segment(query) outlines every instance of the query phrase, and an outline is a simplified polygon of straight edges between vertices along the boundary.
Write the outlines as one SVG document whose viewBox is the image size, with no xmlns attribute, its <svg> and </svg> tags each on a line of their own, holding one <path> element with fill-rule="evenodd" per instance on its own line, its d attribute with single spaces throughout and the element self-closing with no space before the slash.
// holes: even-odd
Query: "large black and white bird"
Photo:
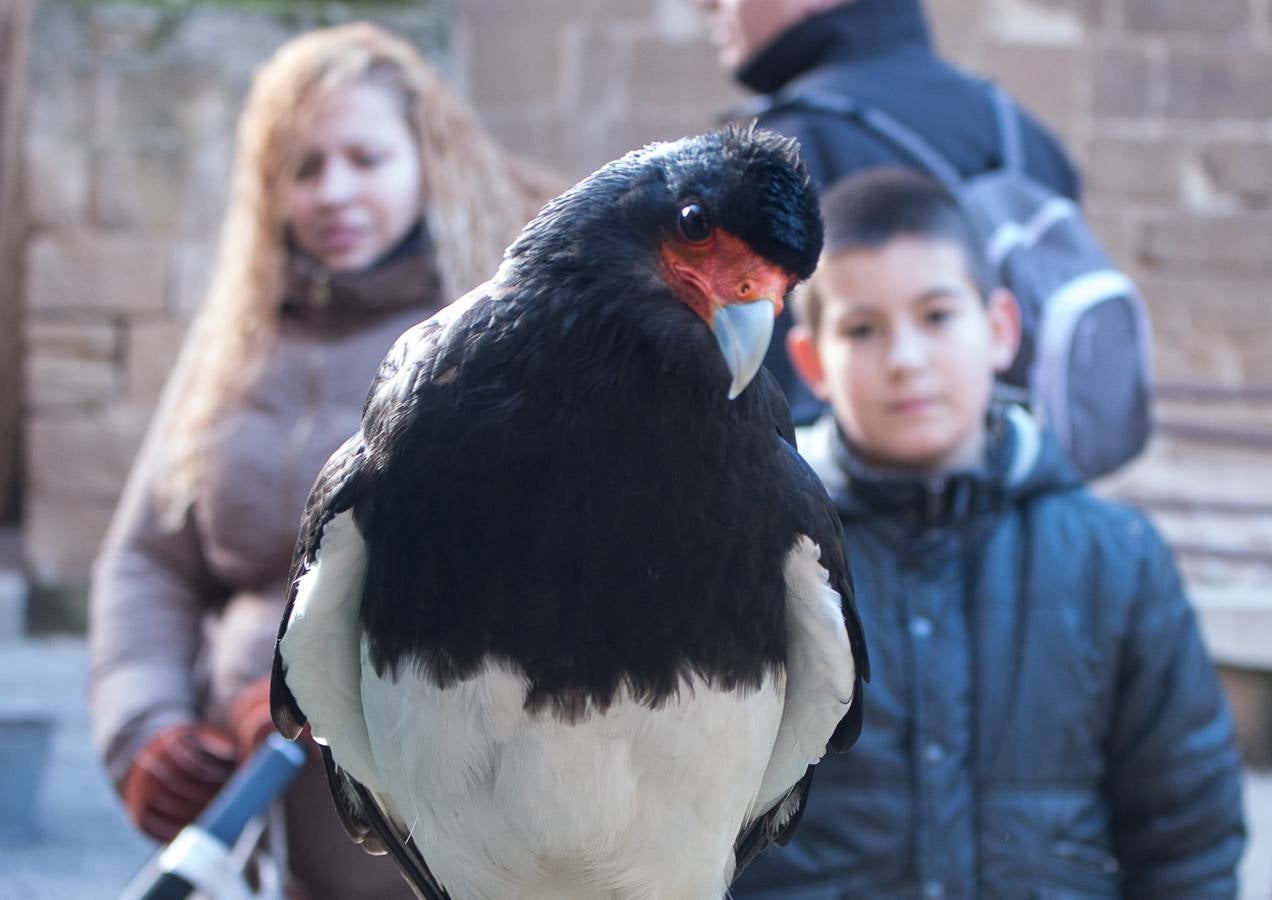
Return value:
<svg viewBox="0 0 1272 900">
<path fill-rule="evenodd" d="M 816 477 L 795 453 L 789 412 L 775 381 L 760 367 L 778 308 L 817 262 L 823 236 L 815 194 L 793 144 L 766 132 L 734 128 L 628 153 L 548 204 L 512 245 L 494 278 L 398 340 L 371 388 L 361 430 L 331 457 L 309 496 L 275 658 L 272 691 L 274 721 L 291 738 L 308 723 L 323 750 L 335 799 L 350 835 L 373 852 L 390 852 L 421 897 L 719 899 L 741 864 L 795 828 L 818 759 L 852 744 L 860 730 L 867 661 L 836 514 Z"/>
</svg>

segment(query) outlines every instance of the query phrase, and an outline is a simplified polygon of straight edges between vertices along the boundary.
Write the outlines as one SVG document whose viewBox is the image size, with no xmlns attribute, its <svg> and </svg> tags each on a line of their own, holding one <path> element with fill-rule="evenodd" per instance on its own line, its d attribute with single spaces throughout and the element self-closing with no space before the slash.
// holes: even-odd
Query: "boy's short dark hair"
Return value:
<svg viewBox="0 0 1272 900">
<path fill-rule="evenodd" d="M 991 282 L 982 244 L 966 215 L 946 189 L 929 177 L 913 170 L 896 167 L 882 167 L 851 175 L 835 182 L 822 194 L 821 207 L 826 229 L 822 260 L 845 251 L 878 248 L 895 238 L 907 236 L 951 241 L 963 250 L 970 278 L 983 297 L 987 295 Z M 795 315 L 806 325 L 816 331 L 820 323 L 821 308 L 816 275 L 793 299 Z"/>
</svg>

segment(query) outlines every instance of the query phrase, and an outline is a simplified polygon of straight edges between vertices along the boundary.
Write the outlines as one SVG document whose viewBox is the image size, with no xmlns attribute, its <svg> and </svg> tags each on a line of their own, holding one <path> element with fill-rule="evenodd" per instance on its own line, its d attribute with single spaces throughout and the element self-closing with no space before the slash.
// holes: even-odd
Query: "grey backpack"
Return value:
<svg viewBox="0 0 1272 900">
<path fill-rule="evenodd" d="M 938 151 L 891 115 L 835 91 L 806 91 L 792 97 L 772 97 L 771 106 L 799 106 L 848 117 L 894 148 L 943 185 L 956 197 L 983 239 L 992 271 L 1016 296 L 1022 313 L 1023 337 L 1016 360 L 999 381 L 1005 395 L 1026 403 L 1054 432 L 1080 473 L 1088 479 L 1107 473 L 1140 453 L 1151 429 L 1151 332 L 1146 305 L 1132 281 L 1114 267 L 1074 202 L 1030 177 L 1024 169 L 1021 137 L 1015 107 L 1002 90 L 990 84 L 1001 140 L 1000 167 L 966 179 Z"/>
</svg>

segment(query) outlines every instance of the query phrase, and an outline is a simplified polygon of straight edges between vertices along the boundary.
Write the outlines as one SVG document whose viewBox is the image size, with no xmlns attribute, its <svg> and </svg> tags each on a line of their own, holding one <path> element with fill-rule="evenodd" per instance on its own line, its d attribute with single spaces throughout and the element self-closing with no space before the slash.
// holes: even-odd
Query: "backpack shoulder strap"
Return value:
<svg viewBox="0 0 1272 900">
<path fill-rule="evenodd" d="M 1002 168 L 1014 172 L 1024 172 L 1024 157 L 1023 144 L 1018 113 L 1014 103 L 1002 88 L 995 82 L 987 82 L 986 86 L 989 92 L 993 105 L 1000 138 L 1000 148 Z"/>
<path fill-rule="evenodd" d="M 790 94 L 782 93 L 759 98 L 742 108 L 743 115 L 757 116 L 782 109 L 797 108 L 813 110 L 849 119 L 884 141 L 901 154 L 938 181 L 952 194 L 957 197 L 964 179 L 957 169 L 938 151 L 916 132 L 885 111 L 862 102 L 847 94 L 836 90 L 813 88 Z"/>
</svg>

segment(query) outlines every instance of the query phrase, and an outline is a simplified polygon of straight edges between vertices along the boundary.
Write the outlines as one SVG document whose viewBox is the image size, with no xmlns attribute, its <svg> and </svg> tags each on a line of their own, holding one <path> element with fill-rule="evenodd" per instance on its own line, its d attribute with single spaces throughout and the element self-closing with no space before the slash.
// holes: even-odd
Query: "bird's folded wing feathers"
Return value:
<svg viewBox="0 0 1272 900">
<path fill-rule="evenodd" d="M 782 434 L 788 467 L 797 484 L 811 500 L 806 532 L 798 536 L 785 564 L 787 653 L 785 702 L 773 753 L 751 813 L 755 818 L 735 842 L 736 877 L 769 843 L 788 843 L 803 813 L 816 763 L 827 749 L 838 752 L 852 747 L 860 733 L 863 715 L 862 681 L 869 681 L 869 660 L 857 611 L 837 513 L 812 470 L 795 452 L 792 435 Z"/>
<path fill-rule="evenodd" d="M 280 625 L 275 650 L 271 682 L 271 712 L 275 726 L 286 738 L 295 739 L 307 723 L 310 711 L 305 709 L 294 694 L 288 679 L 288 666 L 281 651 L 282 641 L 294 639 L 289 634 L 296 610 L 301 580 L 311 572 L 324 542 L 329 525 L 336 516 L 344 514 L 347 526 L 338 526 L 337 531 L 347 534 L 353 525 L 349 511 L 357 494 L 366 452 L 365 444 L 360 433 L 348 439 L 329 459 L 318 476 L 306 502 L 292 564 L 289 594 Z M 353 650 L 356 662 L 357 645 L 355 636 Z M 312 592 L 312 580 L 307 590 Z"/>
<path fill-rule="evenodd" d="M 810 537 L 801 535 L 788 555 L 786 565 L 786 629 L 787 639 L 785 701 L 774 749 L 757 798 L 755 812 L 766 811 L 778 803 L 804 775 L 809 766 L 820 761 L 831 738 L 853 703 L 856 684 L 856 665 L 843 613 L 841 595 L 830 586 L 828 573 L 820 562 L 820 548 Z"/>
<path fill-rule="evenodd" d="M 358 617 L 367 559 L 366 548 L 349 509 L 332 516 L 323 531 L 321 544 L 315 551 L 314 562 L 297 579 L 286 629 L 280 638 L 276 655 L 282 657 L 287 685 L 297 706 L 304 711 L 316 741 L 329 745 L 336 763 L 358 781 L 374 791 L 381 790 L 363 713 L 361 695 L 361 635 Z"/>
</svg>

